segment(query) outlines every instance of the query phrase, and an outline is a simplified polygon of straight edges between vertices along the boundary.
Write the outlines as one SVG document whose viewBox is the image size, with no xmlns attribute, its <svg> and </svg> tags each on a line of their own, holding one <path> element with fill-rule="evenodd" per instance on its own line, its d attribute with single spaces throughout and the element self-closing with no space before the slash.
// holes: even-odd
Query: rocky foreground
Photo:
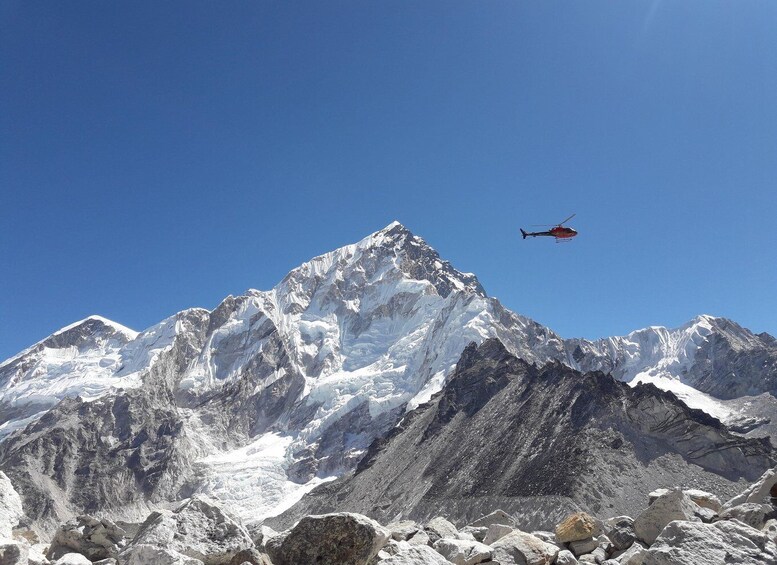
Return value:
<svg viewBox="0 0 777 565">
<path fill-rule="evenodd" d="M 368 517 L 354 512 L 306 516 L 285 532 L 276 532 L 265 526 L 246 526 L 214 499 L 199 495 L 181 502 L 173 509 L 152 512 L 143 523 L 132 527 L 133 535 L 107 518 L 82 516 L 61 526 L 49 543 L 41 543 L 33 531 L 28 529 L 20 498 L 6 476 L 0 472 L 0 565 L 377 565 L 572 565 L 578 563 L 606 565 L 660 565 L 777 564 L 777 466 L 744 491 L 724 504 L 714 495 L 700 490 L 660 489 L 650 494 L 649 505 L 634 517 L 618 516 L 602 521 L 581 511 L 568 515 L 551 531 L 522 532 L 515 517 L 499 509 L 466 525 L 458 526 L 439 516 L 423 524 L 405 520 L 382 525 Z"/>
</svg>

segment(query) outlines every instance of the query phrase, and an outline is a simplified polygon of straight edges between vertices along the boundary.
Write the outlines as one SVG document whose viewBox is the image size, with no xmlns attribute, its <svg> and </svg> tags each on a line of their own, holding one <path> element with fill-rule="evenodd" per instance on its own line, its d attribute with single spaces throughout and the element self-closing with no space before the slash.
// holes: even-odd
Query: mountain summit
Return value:
<svg viewBox="0 0 777 565">
<path fill-rule="evenodd" d="M 579 370 L 602 369 L 625 381 L 655 369 L 672 384 L 703 373 L 705 382 L 727 382 L 717 367 L 749 367 L 747 375 L 754 375 L 757 362 L 772 363 L 776 358 L 766 337 L 733 340 L 726 321 L 702 319 L 676 339 L 664 339 L 677 332 L 654 328 L 599 342 L 562 339 L 546 327 L 504 308 L 495 298 L 488 297 L 475 276 L 457 271 L 422 239 L 395 222 L 360 241 L 314 258 L 293 270 L 271 290 L 250 290 L 241 296 L 228 296 L 213 311 L 197 308 L 182 311 L 137 334 L 105 319 L 91 318 L 64 329 L 0 365 L 0 466 L 24 492 L 30 519 L 44 528 L 85 511 L 105 511 L 128 521 L 163 503 L 196 493 L 211 494 L 227 502 L 250 522 L 283 511 L 314 487 L 352 470 L 375 441 L 385 437 L 408 413 L 433 399 L 443 389 L 468 345 L 495 338 L 508 354 L 528 364 L 562 363 Z M 741 390 L 766 392 L 775 372 Z M 723 339 L 733 348 L 722 366 L 718 354 Z"/>
</svg>

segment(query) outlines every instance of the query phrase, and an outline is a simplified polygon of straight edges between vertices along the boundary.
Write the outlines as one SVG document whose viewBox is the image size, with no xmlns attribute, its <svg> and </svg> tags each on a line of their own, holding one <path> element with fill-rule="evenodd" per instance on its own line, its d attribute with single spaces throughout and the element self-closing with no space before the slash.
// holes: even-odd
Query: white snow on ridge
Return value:
<svg viewBox="0 0 777 565">
<path fill-rule="evenodd" d="M 716 418 L 722 421 L 726 421 L 734 414 L 734 410 L 727 403 L 700 391 L 690 386 L 683 383 L 678 379 L 669 377 L 653 375 L 649 373 L 640 373 L 627 383 L 631 386 L 648 383 L 652 384 L 662 390 L 672 392 L 690 408 L 699 409 Z"/>
<path fill-rule="evenodd" d="M 92 401 L 122 389 L 134 388 L 141 385 L 141 372 L 152 366 L 162 351 L 170 348 L 181 326 L 175 315 L 140 333 L 99 316 L 92 316 L 67 326 L 0 365 L 0 402 L 17 410 L 16 417 L 5 422 L 0 430 L 0 438 L 36 419 L 52 406 L 64 398 L 80 397 L 86 401 Z"/>
</svg>

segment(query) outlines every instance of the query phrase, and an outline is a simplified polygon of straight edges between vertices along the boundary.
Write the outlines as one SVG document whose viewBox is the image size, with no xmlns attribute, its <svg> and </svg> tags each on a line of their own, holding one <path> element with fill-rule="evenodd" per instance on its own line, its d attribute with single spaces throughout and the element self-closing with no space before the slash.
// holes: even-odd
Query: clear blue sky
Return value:
<svg viewBox="0 0 777 565">
<path fill-rule="evenodd" d="M 243 2 L 34 2 L 2 0 L 0 12 L 0 360 L 71 322 L 96 312 L 140 331 L 187 306 L 215 307 L 225 295 L 272 287 L 292 268 L 311 257 L 359 239 L 397 219 L 434 246 L 460 270 L 475 272 L 490 295 L 567 337 L 616 335 L 649 325 L 679 325 L 700 312 L 729 317 L 757 332 L 777 333 L 777 1 L 699 1 Z M 520 238 L 518 227 L 559 221 L 573 212 L 580 235 L 572 245 Z"/>
</svg>

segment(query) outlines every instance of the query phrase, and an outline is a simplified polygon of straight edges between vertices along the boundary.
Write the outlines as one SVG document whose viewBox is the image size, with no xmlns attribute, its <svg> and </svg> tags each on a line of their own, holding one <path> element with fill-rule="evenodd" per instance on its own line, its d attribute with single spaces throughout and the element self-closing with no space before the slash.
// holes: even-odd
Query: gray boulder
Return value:
<svg viewBox="0 0 777 565">
<path fill-rule="evenodd" d="M 777 467 L 768 470 L 754 483 L 744 491 L 731 499 L 724 504 L 723 509 L 727 509 L 736 506 L 747 503 L 761 503 L 768 502 L 772 496 L 777 496 Z"/>
<path fill-rule="evenodd" d="M 57 559 L 57 560 L 53 562 L 53 565 L 92 565 L 92 561 L 87 558 L 81 553 L 71 552 L 72 553 L 67 553 Z"/>
<path fill-rule="evenodd" d="M 98 561 L 117 556 L 126 544 L 126 532 L 109 519 L 98 519 L 88 515 L 83 515 L 60 526 L 55 533 L 46 556 L 50 560 L 54 561 L 67 553 L 78 553 L 83 555 L 91 561 Z"/>
<path fill-rule="evenodd" d="M 419 545 L 410 548 L 386 559 L 381 561 L 379 565 L 451 565 L 451 562 L 447 560 L 441 555 L 429 546 Z"/>
<path fill-rule="evenodd" d="M 12 531 L 17 525 L 24 514 L 23 512 L 21 498 L 14 488 L 9 478 L 0 470 L 0 539 L 4 538 L 9 539 L 12 537 Z"/>
<path fill-rule="evenodd" d="M 490 560 L 492 556 L 492 548 L 480 542 L 455 539 L 441 539 L 434 543 L 433 548 L 444 557 L 455 565 L 475 565 Z"/>
<path fill-rule="evenodd" d="M 612 555 L 612 559 L 619 563 L 621 565 L 642 565 L 642 558 L 649 548 L 641 542 L 637 540 L 627 549 L 622 551 L 617 551 Z"/>
<path fill-rule="evenodd" d="M 254 548 L 249 549 L 245 549 L 238 552 L 230 561 L 228 565 L 243 565 L 247 563 L 250 565 L 272 565 L 270 557 Z"/>
<path fill-rule="evenodd" d="M 412 545 L 426 546 L 431 545 L 431 541 L 428 533 L 424 530 L 420 530 L 415 534 L 407 541 Z"/>
<path fill-rule="evenodd" d="M 503 537 L 516 530 L 515 528 L 507 525 L 501 524 L 492 524 L 488 529 L 484 537 L 483 542 L 484 544 L 491 545 Z"/>
<path fill-rule="evenodd" d="M 774 513 L 774 508 L 771 504 L 749 503 L 745 503 L 727 509 L 720 515 L 720 519 L 725 520 L 735 519 L 759 530 L 763 528 L 766 522 Z"/>
<path fill-rule="evenodd" d="M 557 554 L 555 565 L 577 565 L 578 561 L 571 551 L 567 550 L 562 550 Z"/>
<path fill-rule="evenodd" d="M 598 541 L 590 536 L 589 538 L 582 540 L 576 540 L 568 543 L 569 550 L 578 558 L 583 555 L 588 554 L 598 547 Z"/>
<path fill-rule="evenodd" d="M 652 491 L 648 494 L 649 499 L 648 501 L 648 505 L 652 504 L 656 499 L 669 493 L 671 489 L 664 488 L 660 488 Z"/>
<path fill-rule="evenodd" d="M 185 501 L 173 511 L 153 512 L 142 525 L 130 545 L 139 544 L 150 545 L 172 550 L 183 555 L 202 561 L 206 565 L 218 565 L 227 564 L 239 551 L 253 547 L 253 542 L 249 534 L 237 518 L 233 517 L 216 501 L 204 496 L 197 495 Z"/>
<path fill-rule="evenodd" d="M 683 491 L 694 503 L 703 508 L 707 508 L 719 514 L 723 507 L 722 506 L 720 499 L 715 495 L 705 491 L 694 489 L 687 489 Z"/>
<path fill-rule="evenodd" d="M 0 564 L 5 565 L 27 565 L 28 561 L 28 549 L 26 545 L 18 541 L 4 540 L 0 539 Z"/>
<path fill-rule="evenodd" d="M 695 514 L 697 507 L 688 496 L 677 488 L 656 498 L 652 504 L 637 517 L 634 523 L 634 529 L 638 538 L 651 545 L 669 522 L 676 520 L 701 521 Z"/>
<path fill-rule="evenodd" d="M 410 520 L 402 520 L 404 521 L 392 522 L 385 527 L 391 532 L 391 539 L 398 541 L 402 541 L 407 540 L 417 533 L 422 528 L 419 524 Z"/>
<path fill-rule="evenodd" d="M 202 561 L 182 554 L 174 550 L 147 544 L 131 544 L 121 553 L 119 557 L 121 565 L 204 565 Z"/>
<path fill-rule="evenodd" d="M 493 555 L 493 560 L 501 565 L 549 565 L 553 563 L 559 552 L 559 548 L 552 544 L 547 543 L 536 537 L 516 530 L 500 539 L 492 545 Z"/>
<path fill-rule="evenodd" d="M 682 521 L 674 521 L 667 525 L 643 557 L 642 565 L 719 565 L 725 563 L 741 565 L 761 565 L 769 563 L 777 563 L 777 545 L 764 533 L 735 520 L 707 524 Z"/>
<path fill-rule="evenodd" d="M 772 518 L 767 521 L 762 528 L 762 531 L 773 541 L 777 544 L 777 519 Z"/>
<path fill-rule="evenodd" d="M 459 535 L 457 528 L 450 522 L 444 518 L 440 517 L 435 517 L 424 526 L 424 530 L 427 534 L 432 544 L 440 539 L 446 538 L 451 539 L 457 539 Z"/>
<path fill-rule="evenodd" d="M 484 539 L 486 535 L 489 528 L 487 527 L 474 526 L 468 525 L 470 526 L 466 526 L 460 530 L 460 534 L 468 534 L 472 535 L 475 540 L 485 544 Z"/>
<path fill-rule="evenodd" d="M 628 516 L 618 516 L 620 517 L 611 518 L 606 521 L 608 528 L 607 535 L 615 550 L 624 550 L 631 546 L 636 538 L 636 534 L 634 530 L 634 519 Z"/>
<path fill-rule="evenodd" d="M 299 565 L 305 563 L 321 565 L 366 565 L 374 557 L 387 542 L 390 537 L 390 531 L 371 519 L 359 514 L 345 513 L 306 516 L 300 520 L 277 544 L 275 537 L 266 544 L 266 549 L 274 565 Z"/>
</svg>

